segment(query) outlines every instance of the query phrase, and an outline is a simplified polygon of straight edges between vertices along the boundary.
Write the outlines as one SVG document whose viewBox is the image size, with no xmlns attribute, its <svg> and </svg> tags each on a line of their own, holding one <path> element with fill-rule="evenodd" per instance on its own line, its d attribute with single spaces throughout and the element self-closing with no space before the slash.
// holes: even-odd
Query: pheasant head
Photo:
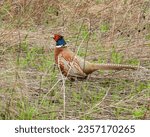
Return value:
<svg viewBox="0 0 150 137">
<path fill-rule="evenodd" d="M 63 37 L 64 36 L 62 36 L 58 34 L 54 34 L 54 37 L 53 38 L 56 42 L 56 47 L 62 47 L 66 45 L 66 43 Z"/>
</svg>

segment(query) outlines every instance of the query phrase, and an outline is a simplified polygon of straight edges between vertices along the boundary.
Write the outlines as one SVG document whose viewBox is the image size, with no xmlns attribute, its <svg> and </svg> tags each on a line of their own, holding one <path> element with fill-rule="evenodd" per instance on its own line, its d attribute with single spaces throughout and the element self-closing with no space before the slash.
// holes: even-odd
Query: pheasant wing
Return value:
<svg viewBox="0 0 150 137">
<path fill-rule="evenodd" d="M 75 56 L 75 58 L 70 60 L 71 59 L 67 59 L 65 58 L 61 55 L 59 55 L 58 60 L 59 67 L 61 71 L 65 76 L 70 77 L 74 77 L 85 78 L 87 76 L 83 71 L 80 65 L 79 64 L 78 60 Z"/>
</svg>

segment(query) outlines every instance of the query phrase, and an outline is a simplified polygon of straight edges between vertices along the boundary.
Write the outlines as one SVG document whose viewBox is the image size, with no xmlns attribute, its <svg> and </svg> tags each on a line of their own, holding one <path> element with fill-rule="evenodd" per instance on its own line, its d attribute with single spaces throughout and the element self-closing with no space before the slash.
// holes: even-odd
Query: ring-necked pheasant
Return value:
<svg viewBox="0 0 150 137">
<path fill-rule="evenodd" d="M 140 67 L 128 65 L 112 64 L 101 64 L 91 63 L 85 60 L 78 56 L 69 49 L 66 45 L 66 43 L 62 35 L 55 34 L 53 39 L 56 41 L 55 54 L 54 53 L 55 59 L 55 63 L 57 64 L 61 71 L 63 75 L 67 77 L 72 79 L 73 78 L 79 78 L 83 79 L 87 77 L 88 75 L 97 70 L 116 70 L 131 69 L 135 70 L 139 68 Z"/>
</svg>

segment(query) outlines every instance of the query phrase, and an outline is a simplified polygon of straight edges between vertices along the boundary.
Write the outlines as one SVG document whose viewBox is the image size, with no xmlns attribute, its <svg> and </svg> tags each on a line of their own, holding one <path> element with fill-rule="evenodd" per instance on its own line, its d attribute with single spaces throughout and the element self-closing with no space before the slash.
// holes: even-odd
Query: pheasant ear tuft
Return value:
<svg viewBox="0 0 150 137">
<path fill-rule="evenodd" d="M 63 37 L 64 36 L 62 36 L 58 34 L 54 34 L 54 38 L 53 38 L 56 42 Z"/>
</svg>

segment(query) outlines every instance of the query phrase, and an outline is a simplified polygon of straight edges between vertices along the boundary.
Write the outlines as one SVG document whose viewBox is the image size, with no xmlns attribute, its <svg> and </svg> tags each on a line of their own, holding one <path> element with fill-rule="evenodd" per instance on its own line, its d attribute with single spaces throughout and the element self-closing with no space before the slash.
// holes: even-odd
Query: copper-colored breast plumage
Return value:
<svg viewBox="0 0 150 137">
<path fill-rule="evenodd" d="M 83 71 L 83 69 L 81 65 L 81 61 L 77 58 L 73 52 L 72 52 L 67 48 L 55 48 L 55 61 L 57 65 L 58 63 L 58 66 L 60 69 L 63 75 L 69 77 L 76 77 L 85 78 L 87 76 Z"/>
</svg>

